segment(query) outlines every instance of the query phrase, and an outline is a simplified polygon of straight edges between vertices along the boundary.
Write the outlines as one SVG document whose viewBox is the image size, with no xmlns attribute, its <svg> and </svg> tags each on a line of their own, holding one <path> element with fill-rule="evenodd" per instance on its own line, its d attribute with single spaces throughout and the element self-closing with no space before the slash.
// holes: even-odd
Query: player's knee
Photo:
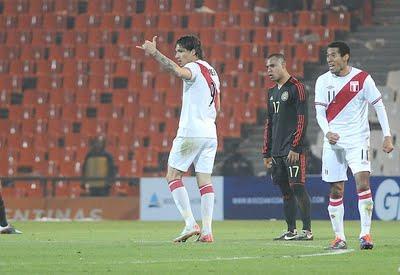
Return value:
<svg viewBox="0 0 400 275">
<path fill-rule="evenodd" d="M 330 197 L 333 199 L 339 199 L 343 197 L 344 191 L 344 186 L 343 184 L 339 184 L 333 183 L 335 184 L 331 184 Z"/>
</svg>

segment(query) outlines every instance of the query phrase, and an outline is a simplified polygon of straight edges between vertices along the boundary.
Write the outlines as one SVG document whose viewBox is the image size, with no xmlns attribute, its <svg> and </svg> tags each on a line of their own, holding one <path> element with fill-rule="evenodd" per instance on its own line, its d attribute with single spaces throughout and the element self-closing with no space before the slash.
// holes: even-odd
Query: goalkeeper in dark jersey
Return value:
<svg viewBox="0 0 400 275">
<path fill-rule="evenodd" d="M 304 145 L 305 134 L 307 123 L 307 95 L 303 84 L 287 72 L 285 58 L 283 54 L 273 54 L 268 57 L 266 66 L 268 75 L 276 84 L 274 87 L 268 90 L 267 106 L 268 113 L 265 124 L 263 149 L 264 163 L 266 168 L 271 171 L 273 183 L 279 185 L 283 198 L 284 213 L 288 227 L 286 232 L 274 240 L 313 240 L 313 235 L 311 229 L 310 206 L 310 199 L 305 187 L 305 181 L 306 165 Z M 302 231 L 297 231 L 296 226 L 296 217 L 297 207 L 299 207 L 303 224 Z"/>
</svg>

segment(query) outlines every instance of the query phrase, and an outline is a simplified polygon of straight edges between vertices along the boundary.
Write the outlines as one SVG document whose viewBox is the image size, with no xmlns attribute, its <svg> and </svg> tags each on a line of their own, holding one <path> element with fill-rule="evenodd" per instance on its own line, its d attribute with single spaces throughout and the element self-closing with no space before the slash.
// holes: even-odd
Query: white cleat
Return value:
<svg viewBox="0 0 400 275">
<path fill-rule="evenodd" d="M 16 229 L 12 226 L 9 223 L 8 225 L 4 227 L 0 226 L 0 234 L 22 234 L 22 232 Z"/>
<path fill-rule="evenodd" d="M 193 236 L 201 235 L 200 234 L 200 229 L 199 225 L 196 224 L 190 227 L 185 227 L 179 236 L 172 241 L 176 243 L 179 242 L 186 242 L 186 240 Z"/>
</svg>

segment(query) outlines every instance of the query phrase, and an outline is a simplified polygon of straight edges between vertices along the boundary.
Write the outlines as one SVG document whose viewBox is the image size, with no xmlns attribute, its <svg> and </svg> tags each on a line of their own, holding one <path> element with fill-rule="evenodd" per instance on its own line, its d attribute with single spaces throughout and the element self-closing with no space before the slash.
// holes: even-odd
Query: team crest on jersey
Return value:
<svg viewBox="0 0 400 275">
<path fill-rule="evenodd" d="M 350 91 L 353 92 L 358 92 L 359 90 L 359 81 L 350 81 Z"/>
<path fill-rule="evenodd" d="M 284 91 L 281 96 L 281 100 L 284 101 L 286 101 L 287 100 L 289 96 L 288 91 Z"/>
</svg>

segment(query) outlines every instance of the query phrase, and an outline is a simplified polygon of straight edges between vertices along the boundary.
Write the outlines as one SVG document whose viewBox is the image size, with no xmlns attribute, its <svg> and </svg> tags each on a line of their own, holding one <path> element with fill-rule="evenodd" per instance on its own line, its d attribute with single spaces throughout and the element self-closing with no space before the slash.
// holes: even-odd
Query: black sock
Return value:
<svg viewBox="0 0 400 275">
<path fill-rule="evenodd" d="M 8 225 L 6 217 L 5 207 L 4 204 L 1 194 L 0 195 L 0 226 L 4 227 Z"/>
<path fill-rule="evenodd" d="M 297 209 L 296 204 L 296 200 L 294 196 L 293 192 L 290 188 L 288 183 L 286 184 L 281 184 L 279 185 L 282 192 L 283 198 L 284 215 L 288 226 L 288 231 L 289 231 L 293 232 L 296 227 L 296 215 Z"/>
<path fill-rule="evenodd" d="M 303 222 L 303 230 L 307 230 L 311 231 L 311 226 L 310 207 L 311 209 L 310 199 L 309 195 L 303 184 L 294 184 L 293 186 L 293 190 L 295 197 L 296 197 L 298 206 L 300 210 L 302 222 Z"/>
</svg>

